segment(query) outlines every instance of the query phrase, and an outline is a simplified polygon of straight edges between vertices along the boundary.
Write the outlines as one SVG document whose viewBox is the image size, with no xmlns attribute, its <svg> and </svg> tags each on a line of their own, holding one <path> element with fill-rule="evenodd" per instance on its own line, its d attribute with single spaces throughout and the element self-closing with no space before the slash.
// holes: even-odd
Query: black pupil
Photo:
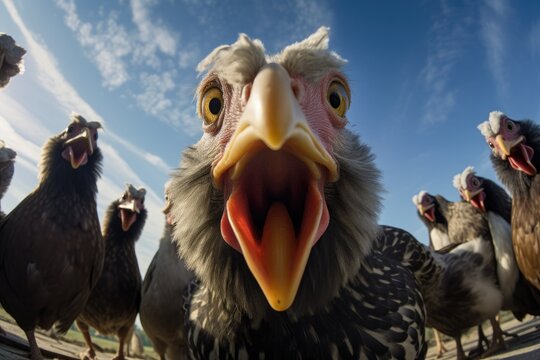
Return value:
<svg viewBox="0 0 540 360">
<path fill-rule="evenodd" d="M 341 98 L 340 97 L 336 92 L 332 92 L 329 97 L 329 101 L 331 106 L 336 109 L 340 106 L 341 102 Z"/>
<path fill-rule="evenodd" d="M 220 99 L 216 98 L 212 98 L 209 103 L 209 108 L 210 112 L 214 115 L 218 115 L 221 109 L 221 103 Z"/>
</svg>

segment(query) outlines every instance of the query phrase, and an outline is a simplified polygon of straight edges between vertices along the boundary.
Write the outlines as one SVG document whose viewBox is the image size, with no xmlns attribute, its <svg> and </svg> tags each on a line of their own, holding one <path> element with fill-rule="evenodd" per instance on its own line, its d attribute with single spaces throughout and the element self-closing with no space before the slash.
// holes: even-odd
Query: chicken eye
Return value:
<svg viewBox="0 0 540 360">
<path fill-rule="evenodd" d="M 335 113 L 340 117 L 344 117 L 346 112 L 349 107 L 349 96 L 348 91 L 344 84 L 339 81 L 335 81 L 331 83 L 328 91 L 327 98 L 329 104 L 332 108 Z"/>
<path fill-rule="evenodd" d="M 206 124 L 211 124 L 215 123 L 218 119 L 221 112 L 223 108 L 223 95 L 222 90 L 216 87 L 212 87 L 205 92 L 202 99 L 201 104 L 201 113 Z"/>
<path fill-rule="evenodd" d="M 69 125 L 67 129 L 67 133 L 70 134 L 74 131 L 74 125 Z"/>
<path fill-rule="evenodd" d="M 494 149 L 494 145 L 492 141 L 488 141 L 488 144 L 491 149 Z"/>
<path fill-rule="evenodd" d="M 512 121 L 508 120 L 506 124 L 506 127 L 508 131 L 512 131 L 514 130 L 516 126 L 515 125 Z"/>
</svg>

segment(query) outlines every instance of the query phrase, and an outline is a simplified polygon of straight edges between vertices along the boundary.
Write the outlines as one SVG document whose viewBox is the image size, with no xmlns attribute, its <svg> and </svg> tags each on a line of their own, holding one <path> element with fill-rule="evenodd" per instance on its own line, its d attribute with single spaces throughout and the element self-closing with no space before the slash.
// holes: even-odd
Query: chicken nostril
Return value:
<svg viewBox="0 0 540 360">
<path fill-rule="evenodd" d="M 298 101 L 300 101 L 303 94 L 302 89 L 298 80 L 292 79 L 291 82 L 291 89 L 295 97 Z"/>
<path fill-rule="evenodd" d="M 251 94 L 252 84 L 247 84 L 243 87 L 242 91 L 241 98 L 244 105 L 248 102 L 249 99 Z"/>
</svg>

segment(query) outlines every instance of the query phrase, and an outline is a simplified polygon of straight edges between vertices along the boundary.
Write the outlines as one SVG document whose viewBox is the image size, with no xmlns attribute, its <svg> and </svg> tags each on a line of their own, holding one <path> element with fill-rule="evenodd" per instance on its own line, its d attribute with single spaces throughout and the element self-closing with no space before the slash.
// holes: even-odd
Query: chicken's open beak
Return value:
<svg viewBox="0 0 540 360">
<path fill-rule="evenodd" d="M 417 208 L 420 214 L 425 217 L 431 222 L 434 222 L 435 220 L 435 204 L 432 204 L 425 206 L 421 204 L 417 206 Z"/>
<path fill-rule="evenodd" d="M 123 231 L 128 231 L 133 224 L 136 220 L 137 216 L 140 212 L 140 209 L 135 198 L 130 200 L 126 200 L 117 205 L 120 210 L 120 215 L 122 226 Z"/>
<path fill-rule="evenodd" d="M 92 142 L 91 133 L 90 128 L 83 128 L 80 134 L 68 140 L 64 144 L 64 149 L 63 156 L 70 161 L 70 163 L 73 169 L 78 169 L 81 165 L 85 165 L 88 161 L 88 157 L 91 156 L 94 150 Z"/>
<path fill-rule="evenodd" d="M 311 129 L 291 88 L 291 79 L 284 68 L 277 64 L 268 64 L 256 75 L 245 109 L 221 159 L 214 164 L 213 173 L 215 186 L 224 190 L 226 205 L 221 224 L 222 234 L 226 242 L 243 254 L 247 264 L 273 309 L 280 311 L 288 309 L 294 300 L 312 247 L 322 235 L 328 226 L 329 216 L 323 192 L 326 181 L 336 181 L 338 177 L 337 164 Z"/>
<path fill-rule="evenodd" d="M 514 140 L 509 141 L 503 139 L 502 135 L 498 134 L 495 139 L 498 146 L 500 155 L 503 160 L 507 160 L 513 168 L 523 172 L 530 176 L 536 175 L 537 171 L 536 167 L 533 165 L 532 161 L 534 154 L 534 149 L 531 147 L 525 144 L 525 136 L 520 136 Z"/>
</svg>

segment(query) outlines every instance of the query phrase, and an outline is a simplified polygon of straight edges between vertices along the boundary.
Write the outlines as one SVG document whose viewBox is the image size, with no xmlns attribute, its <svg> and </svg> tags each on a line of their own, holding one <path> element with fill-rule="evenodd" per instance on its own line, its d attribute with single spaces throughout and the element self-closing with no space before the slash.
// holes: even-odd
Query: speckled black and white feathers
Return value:
<svg viewBox="0 0 540 360">
<path fill-rule="evenodd" d="M 205 329 L 217 320 L 226 321 L 239 315 L 214 305 L 218 300 L 214 294 L 198 282 L 193 282 L 188 296 L 187 309 L 189 316 L 186 320 L 188 328 L 188 337 L 192 357 L 199 359 L 219 359 L 254 358 L 274 359 L 327 358 L 352 359 L 364 358 L 423 358 L 427 349 L 423 325 L 425 321 L 424 304 L 414 272 L 421 273 L 426 263 L 427 250 L 405 231 L 390 227 L 381 227 L 372 249 L 365 257 L 355 276 L 339 290 L 338 296 L 317 311 L 297 317 L 293 312 L 270 312 L 262 321 L 255 321 L 243 316 L 234 341 L 217 341 Z"/>
<path fill-rule="evenodd" d="M 187 355 L 186 337 L 184 331 L 184 295 L 190 282 L 193 278 L 193 273 L 186 268 L 184 263 L 178 256 L 176 244 L 172 240 L 172 225 L 166 224 L 159 248 L 147 270 L 142 287 L 142 296 L 140 308 L 140 319 L 145 332 L 151 340 L 157 353 L 162 356 L 166 354 L 169 359 L 179 359 Z"/>
<path fill-rule="evenodd" d="M 103 263 L 104 245 L 100 229 L 96 205 L 97 180 L 100 174 L 102 157 L 99 148 L 96 148 L 86 164 L 75 170 L 62 157 L 64 132 L 48 140 L 42 151 L 40 184 L 20 204 L 7 215 L 0 228 L 0 298 L 5 309 L 14 317 L 21 328 L 28 331 L 38 326 L 49 329 L 56 321 L 60 332 L 66 332 L 82 309 L 101 271 Z"/>
<path fill-rule="evenodd" d="M 122 328 L 130 328 L 134 322 L 140 305 L 141 277 L 135 251 L 135 243 L 138 239 L 144 226 L 147 215 L 146 209 L 141 209 L 136 220 L 127 232 L 123 231 L 118 207 L 122 200 L 115 200 L 110 205 L 106 213 L 103 223 L 103 234 L 105 242 L 105 256 L 103 270 L 96 285 L 93 290 L 87 303 L 77 320 L 83 322 L 105 334 L 115 334 Z"/>
</svg>

